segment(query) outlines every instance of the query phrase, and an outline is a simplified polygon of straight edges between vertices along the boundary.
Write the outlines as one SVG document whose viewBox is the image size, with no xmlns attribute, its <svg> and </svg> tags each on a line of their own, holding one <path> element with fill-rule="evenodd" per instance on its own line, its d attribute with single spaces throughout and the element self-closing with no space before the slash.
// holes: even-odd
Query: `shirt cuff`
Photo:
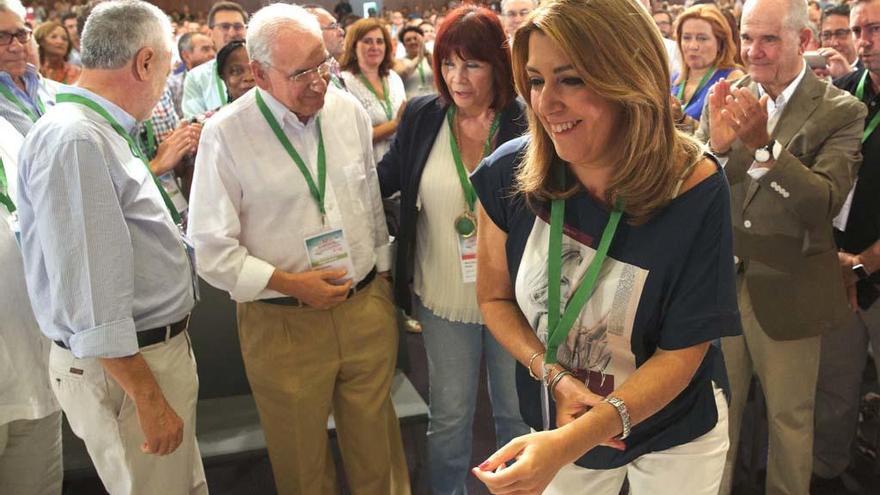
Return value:
<svg viewBox="0 0 880 495">
<path fill-rule="evenodd" d="M 119 320 L 74 333 L 69 339 L 67 344 L 72 354 L 78 359 L 93 358 L 116 358 L 130 356 L 139 352 L 135 326 L 132 318 Z"/>
<path fill-rule="evenodd" d="M 762 178 L 770 169 L 767 167 L 762 167 L 757 165 L 755 161 L 747 172 L 747 173 L 752 179 L 756 181 Z"/>
<path fill-rule="evenodd" d="M 385 245 L 377 247 L 375 252 L 376 254 L 376 268 L 379 273 L 383 272 L 390 271 L 391 267 L 391 244 L 385 244 Z"/>
<path fill-rule="evenodd" d="M 274 266 L 264 261 L 252 256 L 247 256 L 240 271 L 235 285 L 230 292 L 232 299 L 238 302 L 245 302 L 255 300 L 260 293 L 265 289 L 271 277 L 275 270 Z"/>
<path fill-rule="evenodd" d="M 715 155 L 713 154 L 718 162 L 722 169 L 725 168 L 725 167 L 729 160 L 729 156 L 727 154 L 723 155 Z"/>
</svg>

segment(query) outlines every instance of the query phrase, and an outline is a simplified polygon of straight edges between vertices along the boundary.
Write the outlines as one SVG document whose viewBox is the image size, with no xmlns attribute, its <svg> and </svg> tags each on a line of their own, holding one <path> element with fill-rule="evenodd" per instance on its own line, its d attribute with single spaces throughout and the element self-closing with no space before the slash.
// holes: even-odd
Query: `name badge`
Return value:
<svg viewBox="0 0 880 495">
<path fill-rule="evenodd" d="M 159 180 L 163 188 L 166 192 L 177 210 L 181 215 L 188 211 L 188 203 L 179 187 L 176 177 L 172 171 L 169 171 L 159 176 Z"/>
<path fill-rule="evenodd" d="M 8 226 L 11 232 L 15 238 L 18 245 L 19 249 L 21 248 L 21 229 L 19 219 L 17 213 L 12 213 L 6 220 Z"/>
<path fill-rule="evenodd" d="M 329 228 L 312 235 L 305 237 L 304 242 L 309 261 L 310 267 L 315 270 L 328 269 L 345 269 L 347 272 L 346 276 L 333 282 L 340 284 L 354 277 L 354 270 L 349 247 L 342 228 Z"/>
<path fill-rule="evenodd" d="M 194 301 L 199 303 L 200 299 L 199 280 L 197 271 L 196 254 L 194 244 L 190 238 L 184 234 L 181 234 L 181 239 L 184 245 L 190 266 L 191 272 L 191 281 L 193 289 Z"/>
<path fill-rule="evenodd" d="M 477 270 L 477 236 L 464 237 L 457 234 L 459 252 L 459 256 L 462 279 L 463 283 L 475 283 Z"/>
</svg>

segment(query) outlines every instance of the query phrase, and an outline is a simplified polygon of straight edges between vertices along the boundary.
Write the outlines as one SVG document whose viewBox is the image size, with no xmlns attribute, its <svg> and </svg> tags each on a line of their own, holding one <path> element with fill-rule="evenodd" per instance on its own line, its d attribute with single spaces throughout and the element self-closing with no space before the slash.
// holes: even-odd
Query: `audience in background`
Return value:
<svg viewBox="0 0 880 495">
<path fill-rule="evenodd" d="M 65 84 L 72 84 L 76 82 L 81 71 L 80 67 L 69 62 L 68 59 L 73 46 L 67 31 L 64 26 L 54 20 L 42 24 L 35 29 L 33 34 L 39 48 L 40 74 L 47 78 Z"/>
<path fill-rule="evenodd" d="M 414 26 L 407 26 L 401 30 L 398 36 L 399 41 L 403 44 L 406 50 L 406 57 L 395 60 L 394 69 L 403 81 L 407 100 L 417 96 L 421 96 L 436 93 L 432 63 L 432 54 L 426 49 L 423 30 Z"/>
<path fill-rule="evenodd" d="M 238 40 L 234 40 L 225 46 L 217 55 L 217 70 L 227 89 L 227 97 L 229 103 L 233 102 L 245 93 L 254 87 L 255 83 L 244 41 Z"/>
</svg>

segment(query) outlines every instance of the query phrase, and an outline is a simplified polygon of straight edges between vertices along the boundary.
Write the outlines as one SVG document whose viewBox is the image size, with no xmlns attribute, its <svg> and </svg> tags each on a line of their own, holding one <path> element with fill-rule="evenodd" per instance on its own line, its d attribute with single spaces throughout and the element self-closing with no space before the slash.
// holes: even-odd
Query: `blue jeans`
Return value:
<svg viewBox="0 0 880 495">
<path fill-rule="evenodd" d="M 467 493 L 466 484 L 471 459 L 473 422 L 478 386 L 481 357 L 485 357 L 488 379 L 488 387 L 496 432 L 496 447 L 499 448 L 514 438 L 529 433 L 530 429 L 521 419 L 515 382 L 515 361 L 483 325 L 452 322 L 434 314 L 417 299 L 414 314 L 422 326 L 424 343 L 428 360 L 429 384 L 429 423 L 427 433 L 429 474 L 434 495 L 463 495 Z"/>
</svg>

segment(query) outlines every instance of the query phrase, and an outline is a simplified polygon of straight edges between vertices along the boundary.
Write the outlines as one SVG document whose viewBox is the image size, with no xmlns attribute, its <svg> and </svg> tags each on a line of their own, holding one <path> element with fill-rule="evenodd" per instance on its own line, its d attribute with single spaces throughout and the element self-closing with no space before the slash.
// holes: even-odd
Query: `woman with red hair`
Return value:
<svg viewBox="0 0 880 495">
<path fill-rule="evenodd" d="M 428 429 L 429 469 L 433 494 L 463 494 L 471 456 L 472 428 L 481 359 L 485 359 L 498 447 L 529 430 L 521 419 L 515 386 L 515 362 L 485 328 L 477 303 L 475 286 L 476 236 L 476 197 L 468 176 L 483 158 L 504 143 L 522 134 L 527 129 L 522 105 L 515 100 L 509 48 L 500 21 L 490 10 L 465 5 L 448 14 L 438 30 L 433 53 L 433 72 L 439 95 L 416 97 L 407 104 L 392 147 L 377 166 L 383 197 L 401 192 L 401 214 L 396 264 L 395 291 L 398 306 L 421 322 L 428 361 L 430 400 L 430 421 Z"/>
</svg>

